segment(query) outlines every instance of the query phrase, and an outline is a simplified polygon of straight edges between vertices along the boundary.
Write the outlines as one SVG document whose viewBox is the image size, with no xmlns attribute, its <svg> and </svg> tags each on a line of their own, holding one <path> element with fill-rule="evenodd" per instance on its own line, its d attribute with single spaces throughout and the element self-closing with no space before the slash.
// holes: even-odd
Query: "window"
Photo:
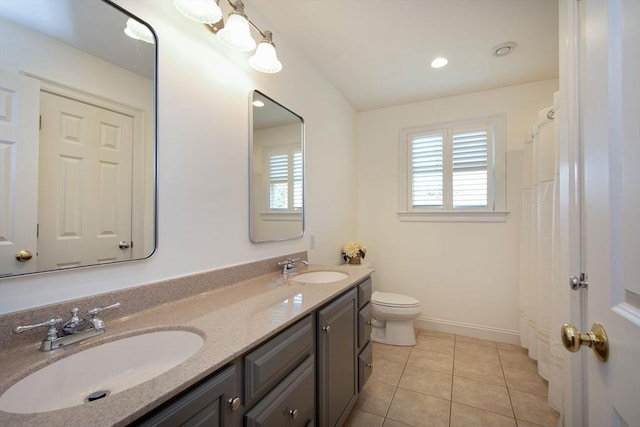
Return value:
<svg viewBox="0 0 640 427">
<path fill-rule="evenodd" d="M 505 198 L 504 193 L 504 119 L 500 115 L 492 118 L 403 130 L 400 145 L 402 156 L 406 161 L 401 168 L 405 177 L 401 178 L 402 204 L 399 214 L 402 220 L 495 220 L 490 218 L 495 212 L 497 220 L 504 219 Z"/>
<path fill-rule="evenodd" d="M 268 166 L 268 212 L 298 212 L 302 210 L 303 179 L 302 152 L 299 147 L 292 146 L 290 147 L 278 147 L 268 151 L 266 158 Z"/>
</svg>

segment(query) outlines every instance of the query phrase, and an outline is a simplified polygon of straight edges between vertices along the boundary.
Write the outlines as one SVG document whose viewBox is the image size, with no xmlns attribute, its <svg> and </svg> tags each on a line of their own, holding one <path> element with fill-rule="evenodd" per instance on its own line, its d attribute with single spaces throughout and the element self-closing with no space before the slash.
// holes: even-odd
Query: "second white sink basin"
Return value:
<svg viewBox="0 0 640 427">
<path fill-rule="evenodd" d="M 342 272 L 332 271 L 315 271 L 299 274 L 291 279 L 295 281 L 301 283 L 315 284 L 320 283 L 330 283 L 339 281 L 344 279 L 348 277 L 348 274 Z"/>
<path fill-rule="evenodd" d="M 152 332 L 121 339 L 96 346 L 59 360 L 29 375 L 15 384 L 0 396 L 0 411 L 23 414 L 44 412 L 72 407 L 103 398 L 140 384 L 165 372 L 182 363 L 198 351 L 205 342 L 201 336 L 191 331 L 173 331 Z"/>
</svg>

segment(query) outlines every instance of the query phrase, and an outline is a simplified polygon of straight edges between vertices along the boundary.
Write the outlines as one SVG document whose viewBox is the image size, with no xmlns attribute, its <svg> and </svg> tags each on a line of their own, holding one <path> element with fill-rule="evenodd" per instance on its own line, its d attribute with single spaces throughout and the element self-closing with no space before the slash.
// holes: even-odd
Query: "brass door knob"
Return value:
<svg viewBox="0 0 640 427">
<path fill-rule="evenodd" d="M 15 255 L 16 260 L 20 262 L 24 262 L 28 261 L 33 258 L 32 257 L 32 253 L 28 250 L 19 250 Z"/>
<path fill-rule="evenodd" d="M 584 345 L 593 349 L 598 359 L 602 362 L 607 362 L 609 351 L 608 337 L 604 328 L 600 323 L 595 323 L 592 327 L 590 332 L 584 334 L 579 332 L 575 326 L 570 324 L 564 324 L 561 330 L 561 336 L 564 347 L 571 352 L 576 352 Z"/>
</svg>

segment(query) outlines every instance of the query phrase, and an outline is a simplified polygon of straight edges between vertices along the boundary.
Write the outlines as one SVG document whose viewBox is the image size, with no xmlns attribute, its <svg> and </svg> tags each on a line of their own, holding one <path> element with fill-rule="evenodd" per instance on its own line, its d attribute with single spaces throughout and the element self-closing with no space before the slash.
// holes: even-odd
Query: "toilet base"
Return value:
<svg viewBox="0 0 640 427">
<path fill-rule="evenodd" d="M 413 320 L 395 321 L 390 320 L 386 321 L 379 321 L 374 319 L 371 336 L 371 340 L 379 343 L 400 346 L 412 346 L 416 345 L 415 332 L 413 325 Z"/>
</svg>

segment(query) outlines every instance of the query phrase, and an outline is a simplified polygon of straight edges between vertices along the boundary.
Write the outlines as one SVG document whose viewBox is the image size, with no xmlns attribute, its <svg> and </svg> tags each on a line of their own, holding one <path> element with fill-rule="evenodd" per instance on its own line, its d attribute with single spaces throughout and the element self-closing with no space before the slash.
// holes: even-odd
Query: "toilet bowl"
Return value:
<svg viewBox="0 0 640 427">
<path fill-rule="evenodd" d="M 419 304 L 419 300 L 408 296 L 399 294 L 375 291 L 372 295 L 371 299 L 372 303 L 372 318 L 373 316 L 371 341 L 387 344 L 402 346 L 412 346 L 416 344 L 413 320 L 421 314 L 421 309 Z"/>
</svg>

